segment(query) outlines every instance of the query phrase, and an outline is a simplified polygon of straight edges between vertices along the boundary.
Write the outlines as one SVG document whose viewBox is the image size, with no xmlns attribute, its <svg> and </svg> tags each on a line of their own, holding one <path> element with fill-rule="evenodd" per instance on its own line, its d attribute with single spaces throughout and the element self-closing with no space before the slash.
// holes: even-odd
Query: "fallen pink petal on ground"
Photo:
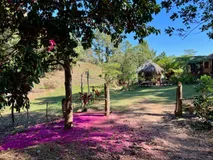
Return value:
<svg viewBox="0 0 213 160">
<path fill-rule="evenodd" d="M 102 114 L 82 113 L 78 113 L 80 114 L 75 114 L 74 122 L 76 126 L 72 129 L 68 130 L 64 130 L 63 120 L 58 120 L 51 123 L 46 124 L 46 123 L 36 125 L 30 128 L 26 131 L 21 133 L 17 133 L 13 135 L 10 135 L 5 138 L 3 142 L 0 146 L 0 150 L 15 149 L 20 149 L 35 145 L 37 145 L 49 142 L 68 143 L 75 141 L 79 141 L 86 144 L 95 142 L 94 143 L 106 149 L 112 150 L 120 152 L 126 147 L 130 146 L 129 138 L 130 140 L 130 135 L 124 133 L 120 135 L 120 131 L 119 130 L 123 128 L 117 128 L 111 124 L 107 122 L 111 119 L 115 119 L 117 115 L 111 115 L 111 118 L 106 117 Z"/>
</svg>

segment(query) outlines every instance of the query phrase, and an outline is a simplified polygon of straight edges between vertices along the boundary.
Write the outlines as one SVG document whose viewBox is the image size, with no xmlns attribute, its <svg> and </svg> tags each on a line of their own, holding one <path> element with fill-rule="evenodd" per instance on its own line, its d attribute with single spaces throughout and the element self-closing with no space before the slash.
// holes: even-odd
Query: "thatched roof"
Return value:
<svg viewBox="0 0 213 160">
<path fill-rule="evenodd" d="M 208 60 L 210 57 L 206 56 L 194 56 L 190 58 L 188 63 L 190 64 L 203 62 L 204 61 Z"/>
<path fill-rule="evenodd" d="M 212 60 L 213 58 L 213 53 L 207 56 L 193 56 L 189 59 L 188 64 L 192 64 L 201 63 L 205 61 Z"/>
<path fill-rule="evenodd" d="M 160 74 L 164 71 L 160 66 L 153 62 L 146 62 L 145 64 L 141 65 L 142 66 L 137 69 L 137 73 L 142 72 L 157 72 L 155 73 Z"/>
</svg>

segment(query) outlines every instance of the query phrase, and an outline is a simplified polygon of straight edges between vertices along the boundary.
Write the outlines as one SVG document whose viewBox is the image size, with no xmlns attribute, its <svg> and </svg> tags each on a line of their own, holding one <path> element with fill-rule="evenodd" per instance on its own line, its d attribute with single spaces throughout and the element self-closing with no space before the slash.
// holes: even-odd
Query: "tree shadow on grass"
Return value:
<svg viewBox="0 0 213 160">
<path fill-rule="evenodd" d="M 112 92 L 112 105 L 117 103 L 117 101 L 122 101 L 127 99 L 131 100 L 136 99 L 147 99 L 148 97 L 149 101 L 150 101 L 154 103 L 173 103 L 175 99 L 175 88 L 173 87 L 167 87 L 159 88 L 156 86 L 157 87 L 143 88 L 145 87 L 134 89 L 136 90 L 126 91 L 121 91 L 123 92 L 116 91 Z"/>
<path fill-rule="evenodd" d="M 50 96 L 46 97 L 38 98 L 34 99 L 37 101 L 32 104 L 40 105 L 45 104 L 48 102 L 48 104 L 52 105 L 53 104 L 61 104 L 62 99 L 66 97 L 64 96 Z M 74 95 L 73 93 L 73 97 L 78 99 L 79 98 L 79 94 L 75 93 Z M 75 102 L 80 102 L 80 100 L 72 100 Z"/>
<path fill-rule="evenodd" d="M 112 100 L 117 101 L 128 99 L 140 98 L 148 98 L 153 103 L 160 103 L 164 104 L 171 103 L 175 103 L 176 97 L 176 86 L 154 86 L 144 87 L 134 86 L 132 90 L 128 91 L 113 91 L 112 94 Z M 193 96 L 196 95 L 194 88 L 194 86 L 190 85 L 184 85 L 183 88 L 183 92 L 184 98 L 188 98 Z"/>
<path fill-rule="evenodd" d="M 129 91 L 111 91 L 111 106 L 112 110 L 119 111 L 126 110 L 129 108 L 128 104 L 135 104 L 133 103 L 143 100 L 147 99 L 146 100 L 151 103 L 160 103 L 162 104 L 175 103 L 176 93 L 176 86 L 152 86 L 148 87 L 133 87 L 133 89 Z M 51 97 L 45 97 L 34 99 L 37 101 L 32 103 L 34 105 L 43 105 L 47 103 L 47 101 L 49 105 L 54 105 L 55 107 L 52 108 L 57 108 L 56 106 L 61 107 L 61 99 L 65 97 L 61 96 L 53 96 Z M 104 101 L 95 101 L 95 104 L 92 104 L 88 107 L 90 108 L 101 111 L 102 110 L 104 110 Z M 190 90 L 194 87 L 191 86 L 185 86 L 184 89 L 184 98 L 191 97 L 194 93 L 194 92 Z M 78 109 L 81 105 L 81 101 L 79 100 L 73 100 L 74 104 L 74 109 L 76 105 Z M 78 95 L 77 93 L 72 96 L 78 98 L 79 94 Z"/>
</svg>

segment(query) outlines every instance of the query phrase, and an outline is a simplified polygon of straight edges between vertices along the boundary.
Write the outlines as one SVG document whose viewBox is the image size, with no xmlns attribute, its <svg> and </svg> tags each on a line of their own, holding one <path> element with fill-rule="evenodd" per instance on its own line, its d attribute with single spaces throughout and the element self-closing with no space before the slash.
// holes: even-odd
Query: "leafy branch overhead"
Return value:
<svg viewBox="0 0 213 160">
<path fill-rule="evenodd" d="M 12 56 L 13 61 L 15 66 L 12 69 L 14 73 L 21 73 L 27 77 L 28 86 L 32 82 L 39 83 L 39 78 L 42 73 L 46 72 L 48 67 L 59 64 L 63 67 L 65 74 L 65 94 L 67 102 L 65 121 L 65 128 L 69 128 L 72 124 L 73 120 L 73 109 L 72 102 L 68 100 L 72 98 L 72 75 L 71 71 L 74 60 L 79 55 L 75 50 L 80 40 L 83 47 L 87 48 L 91 47 L 95 32 L 97 30 L 111 36 L 111 40 L 115 42 L 115 46 L 119 44 L 126 33 L 134 32 L 134 38 L 140 41 L 145 37 L 151 34 L 158 34 L 159 30 L 147 24 L 153 20 L 153 15 L 159 13 L 161 6 L 152 0 L 135 0 L 131 1 L 127 0 L 120 1 L 114 0 L 99 0 L 95 1 L 81 0 L 68 0 L 64 1 L 60 0 L 49 1 L 43 0 L 20 0 L 15 1 L 2 0 L 0 3 L 0 20 L 1 18 L 0 30 L 1 34 L 7 30 L 10 30 L 17 33 L 19 40 L 15 46 L 17 54 Z M 116 69 L 119 67 L 115 64 L 107 66 L 112 69 L 112 78 L 107 78 L 110 82 L 117 72 Z M 109 70 L 107 69 L 106 75 L 107 75 Z M 6 63 L 3 64 L 5 67 Z"/>
<path fill-rule="evenodd" d="M 190 34 L 196 31 L 196 32 L 200 31 L 201 32 L 206 32 L 206 33 L 210 39 L 213 39 L 213 31 L 212 26 L 213 16 L 212 18 L 213 10 L 213 1 L 211 0 L 204 1 L 202 0 L 163 0 L 161 4 L 162 4 L 162 7 L 166 9 L 167 13 L 171 13 L 170 19 L 174 21 L 177 20 L 181 20 L 184 25 L 184 27 L 174 28 L 176 27 L 170 26 L 165 30 L 167 34 L 171 35 L 176 34 L 177 34 L 182 37 L 185 38 Z"/>
</svg>

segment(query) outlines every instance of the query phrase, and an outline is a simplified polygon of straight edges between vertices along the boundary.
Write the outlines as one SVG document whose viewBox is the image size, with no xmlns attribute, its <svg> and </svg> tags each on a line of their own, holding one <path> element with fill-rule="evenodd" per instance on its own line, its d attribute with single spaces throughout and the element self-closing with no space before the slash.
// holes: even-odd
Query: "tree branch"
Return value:
<svg viewBox="0 0 213 160">
<path fill-rule="evenodd" d="M 197 25 L 186 34 L 182 39 L 183 40 L 188 37 L 191 33 L 201 25 L 206 22 L 201 22 Z"/>
<path fill-rule="evenodd" d="M 45 62 L 47 63 L 51 66 L 58 65 L 59 64 L 63 66 L 64 66 L 64 64 L 58 60 L 49 60 Z"/>
</svg>

